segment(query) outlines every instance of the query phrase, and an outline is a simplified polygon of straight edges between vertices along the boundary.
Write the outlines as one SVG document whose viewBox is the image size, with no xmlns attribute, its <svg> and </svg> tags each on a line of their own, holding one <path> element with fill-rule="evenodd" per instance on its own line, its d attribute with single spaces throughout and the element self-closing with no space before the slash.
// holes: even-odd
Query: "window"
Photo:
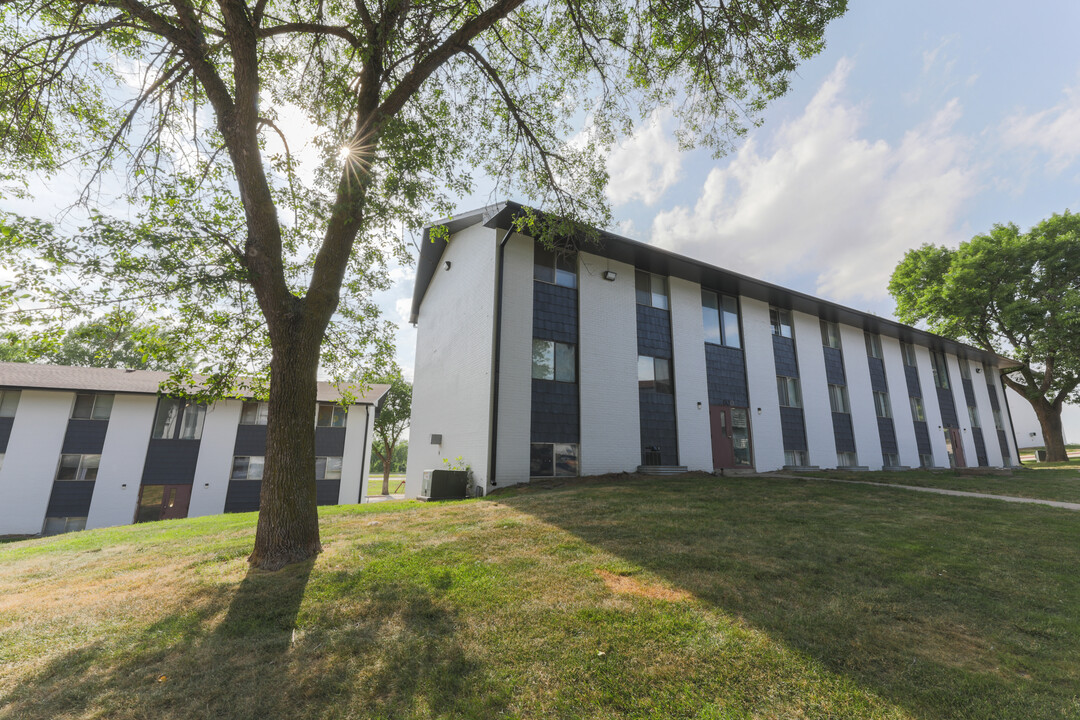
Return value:
<svg viewBox="0 0 1080 720">
<path fill-rule="evenodd" d="M 342 472 L 342 457 L 316 457 L 316 480 L 329 480 L 340 479 Z"/>
<path fill-rule="evenodd" d="M 240 425 L 266 425 L 268 414 L 268 403 L 264 402 L 250 401 L 244 401 L 240 418 Z"/>
<path fill-rule="evenodd" d="M 926 417 L 924 407 L 921 398 L 912 396 L 910 400 L 912 416 L 914 421 L 926 422 Z"/>
<path fill-rule="evenodd" d="M 931 454 L 919 454 L 920 466 L 922 468 L 933 468 L 933 458 Z"/>
<path fill-rule="evenodd" d="M 538 379 L 572 383 L 576 381 L 576 346 L 547 340 L 533 339 L 532 366 L 532 377 Z"/>
<path fill-rule="evenodd" d="M 992 410 L 993 417 L 996 430 L 1003 430 L 1004 428 L 1002 416 L 1000 410 Z M 2 455 L 0 455 L 0 462 L 2 462 Z"/>
<path fill-rule="evenodd" d="M 565 252 L 559 252 L 543 247 L 538 241 L 534 246 L 534 279 L 543 282 L 576 289 L 577 283 L 576 256 Z"/>
<path fill-rule="evenodd" d="M 563 443 L 532 443 L 530 455 L 530 476 L 535 477 L 568 476 L 578 476 L 578 445 Z"/>
<path fill-rule="evenodd" d="M 70 532 L 85 530 L 86 517 L 46 517 L 42 535 L 49 536 Z"/>
<path fill-rule="evenodd" d="M 820 320 L 820 326 L 823 345 L 831 348 L 840 349 L 841 345 L 839 330 L 837 323 Z"/>
<path fill-rule="evenodd" d="M 858 460 L 855 452 L 845 451 L 847 452 L 837 452 L 837 467 L 854 467 L 858 466 Z"/>
<path fill-rule="evenodd" d="M 917 367 L 916 357 L 914 347 L 911 343 L 902 342 L 900 343 L 903 362 L 906 366 L 913 367 Z"/>
<path fill-rule="evenodd" d="M 188 399 L 163 397 L 159 399 L 158 407 L 152 437 L 156 439 L 176 439 L 195 440 L 200 439 L 205 415 L 205 406 Z"/>
<path fill-rule="evenodd" d="M 790 311 L 777 308 L 770 308 L 770 323 L 772 327 L 772 334 L 790 338 L 793 336 L 792 331 L 792 324 Z"/>
<path fill-rule="evenodd" d="M 850 408 L 848 394 L 846 386 L 830 384 L 828 386 L 831 410 L 835 413 L 850 413 Z"/>
<path fill-rule="evenodd" d="M 899 455 L 894 453 L 883 453 L 883 467 L 889 468 L 890 467 L 900 467 L 900 462 Z"/>
<path fill-rule="evenodd" d="M 949 389 L 948 373 L 944 354 L 932 350 L 930 354 L 934 380 L 936 387 L 944 389 Z"/>
<path fill-rule="evenodd" d="M 0 390 L 0 417 L 14 417 L 18 406 L 21 391 L 15 390 Z"/>
<path fill-rule="evenodd" d="M 801 395 L 799 381 L 797 378 L 793 378 L 778 376 L 777 382 L 779 405 L 783 407 L 790 407 L 801 408 Z"/>
<path fill-rule="evenodd" d="M 667 310 L 668 305 L 667 277 L 653 274 L 638 269 L 636 273 L 636 302 L 639 304 Z"/>
<path fill-rule="evenodd" d="M 114 394 L 89 394 L 79 393 L 76 397 L 71 416 L 74 419 L 109 420 L 114 399 Z"/>
<path fill-rule="evenodd" d="M 943 429 L 948 459 L 950 468 L 956 468 L 956 460 L 954 452 L 954 448 L 952 439 L 952 435 L 949 428 L 945 428 Z"/>
<path fill-rule="evenodd" d="M 91 482 L 96 480 L 100 461 L 100 454 L 61 454 L 60 461 L 56 477 L 57 481 Z"/>
<path fill-rule="evenodd" d="M 705 342 L 738 348 L 741 346 L 740 339 L 737 300 L 733 297 L 702 290 L 702 304 L 705 335 Z"/>
<path fill-rule="evenodd" d="M 638 366 L 639 390 L 650 390 L 658 393 L 669 394 L 673 393 L 670 364 L 670 360 L 665 358 L 656 358 L 649 356 L 639 356 Z"/>
<path fill-rule="evenodd" d="M 785 465 L 787 466 L 804 467 L 809 465 L 808 456 L 807 451 L 788 450 L 785 453 Z"/>
<path fill-rule="evenodd" d="M 317 414 L 316 423 L 317 427 L 345 427 L 347 409 L 339 404 L 331 403 L 319 403 L 317 410 Z"/>
<path fill-rule="evenodd" d="M 883 355 L 881 343 L 879 335 L 870 333 L 864 333 L 866 348 L 868 356 L 874 358 L 882 359 Z"/>
<path fill-rule="evenodd" d="M 874 391 L 873 395 L 875 406 L 877 416 L 881 418 L 892 418 L 891 406 L 888 393 Z"/>
<path fill-rule="evenodd" d="M 263 476 L 264 460 L 264 456 L 235 456 L 231 476 L 231 480 L 261 480 Z"/>
<path fill-rule="evenodd" d="M 970 364 L 966 359 L 962 358 L 958 358 L 958 362 L 962 379 L 971 380 L 971 375 Z"/>
<path fill-rule="evenodd" d="M 981 427 L 978 414 L 977 408 L 973 406 L 968 406 L 968 410 L 970 422 L 972 428 L 977 428 Z"/>
</svg>

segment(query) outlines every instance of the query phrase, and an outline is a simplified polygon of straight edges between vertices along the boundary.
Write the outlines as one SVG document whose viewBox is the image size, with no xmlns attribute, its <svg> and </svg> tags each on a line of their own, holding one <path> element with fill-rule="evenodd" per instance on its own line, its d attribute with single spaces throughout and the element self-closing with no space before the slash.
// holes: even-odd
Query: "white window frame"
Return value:
<svg viewBox="0 0 1080 720">
<path fill-rule="evenodd" d="M 318 403 L 316 411 L 316 427 L 328 427 L 343 428 L 346 426 L 347 414 L 347 409 L 341 405 L 336 403 Z M 327 408 L 333 408 L 331 412 L 329 423 L 321 423 L 323 410 Z"/>
<path fill-rule="evenodd" d="M 567 383 L 576 383 L 577 373 L 577 360 L 576 345 L 548 340 L 533 338 L 533 347 L 532 379 L 536 379 Z M 545 352 L 550 354 L 551 360 L 551 377 L 547 377 L 545 373 L 537 374 L 539 369 L 544 369 L 545 366 L 537 364 L 535 360 L 539 346 L 544 346 Z M 571 353 L 570 372 L 571 377 L 567 380 L 565 372 L 565 363 L 559 361 L 560 353 L 560 348 Z"/>
<path fill-rule="evenodd" d="M 92 482 L 96 481 L 99 471 L 101 454 L 62 453 L 58 460 L 57 469 L 54 477 L 56 482 Z M 75 467 L 75 477 L 71 478 L 60 478 L 61 472 L 64 466 L 64 458 L 79 458 Z M 88 474 L 92 474 L 92 477 L 87 477 Z"/>
</svg>

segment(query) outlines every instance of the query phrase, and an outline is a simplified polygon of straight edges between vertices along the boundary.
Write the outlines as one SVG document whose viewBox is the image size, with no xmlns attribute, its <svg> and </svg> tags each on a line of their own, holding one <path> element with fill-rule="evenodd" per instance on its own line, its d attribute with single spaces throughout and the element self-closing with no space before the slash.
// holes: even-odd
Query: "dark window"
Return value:
<svg viewBox="0 0 1080 720">
<path fill-rule="evenodd" d="M 789 338 L 793 337 L 791 315 L 790 311 L 777 308 L 770 308 L 770 323 L 772 327 L 772 334 Z"/>
<path fill-rule="evenodd" d="M 891 418 L 891 406 L 888 393 L 874 391 L 873 394 L 877 416 L 883 418 Z"/>
<path fill-rule="evenodd" d="M 971 375 L 970 366 L 967 360 L 963 358 L 958 358 L 958 362 L 962 379 L 971 380 Z"/>
<path fill-rule="evenodd" d="M 741 347 L 739 328 L 737 300 L 733 297 L 702 290 L 702 302 L 705 342 L 737 348 Z"/>
<path fill-rule="evenodd" d="M 798 378 L 793 378 L 781 376 L 777 376 L 777 382 L 779 405 L 783 407 L 790 407 L 801 408 L 801 392 Z M 801 464 L 799 463 L 787 463 L 790 464 Z"/>
<path fill-rule="evenodd" d="M 806 451 L 792 450 L 787 450 L 785 453 L 785 465 L 790 466 L 802 467 L 809 465 L 808 455 Z"/>
<path fill-rule="evenodd" d="M 578 460 L 578 445 L 565 443 L 531 443 L 531 450 L 530 475 L 534 477 L 567 476 L 575 476 L 579 475 Z"/>
<path fill-rule="evenodd" d="M 894 453 L 883 453 L 883 466 L 888 467 L 899 467 L 900 465 L 899 455 Z"/>
<path fill-rule="evenodd" d="M 912 415 L 914 420 L 924 422 L 926 418 L 924 407 L 921 398 L 912 396 L 914 397 L 910 397 Z"/>
<path fill-rule="evenodd" d="M 848 451 L 846 452 L 837 452 L 837 463 L 838 467 L 854 467 L 858 465 L 857 453 Z"/>
<path fill-rule="evenodd" d="M 539 243 L 534 244 L 534 279 L 544 282 L 576 289 L 577 279 L 576 260 L 574 255 L 562 252 L 558 252 L 545 248 Z"/>
<path fill-rule="evenodd" d="M 100 460 L 100 454 L 61 454 L 56 481 L 95 481 L 97 476 Z"/>
<path fill-rule="evenodd" d="M 530 466 L 530 475 L 535 477 L 550 476 L 554 475 L 553 443 L 534 443 L 531 445 Z"/>
<path fill-rule="evenodd" d="M 969 417 L 972 428 L 977 428 L 981 427 L 981 425 L 978 414 L 978 409 L 974 406 L 968 406 Z"/>
<path fill-rule="evenodd" d="M 649 356 L 639 356 L 638 366 L 639 384 L 639 389 L 654 391 L 658 393 L 673 394 L 673 388 L 671 376 L 670 360 L 666 358 L 657 358 Z"/>
<path fill-rule="evenodd" d="M 109 420 L 114 399 L 114 394 L 95 394 L 81 393 L 76 395 L 71 417 L 77 419 Z"/>
<path fill-rule="evenodd" d="M 828 384 L 831 411 L 835 413 L 850 413 L 850 408 L 848 394 L 846 386 Z"/>
<path fill-rule="evenodd" d="M 21 391 L 15 390 L 0 390 L 0 417 L 14 417 L 16 412 L 20 397 Z"/>
<path fill-rule="evenodd" d="M 340 479 L 342 472 L 342 457 L 316 457 L 316 480 L 327 480 Z"/>
<path fill-rule="evenodd" d="M 236 480 L 261 480 L 263 476 L 264 456 L 235 456 L 234 460 L 231 479 Z"/>
<path fill-rule="evenodd" d="M 156 439 L 200 439 L 205 415 L 205 406 L 188 399 L 163 397 L 159 400 L 152 437 Z"/>
<path fill-rule="evenodd" d="M 638 269 L 635 276 L 636 286 L 636 302 L 639 304 L 666 310 L 668 309 L 668 296 L 667 277 L 650 273 Z"/>
<path fill-rule="evenodd" d="M 930 355 L 934 380 L 936 386 L 943 389 L 950 389 L 946 360 L 944 354 L 936 351 L 931 351 Z"/>
<path fill-rule="evenodd" d="M 332 403 L 319 403 L 317 411 L 316 425 L 319 427 L 345 427 L 346 417 L 347 412 L 346 408 L 340 405 Z"/>
<path fill-rule="evenodd" d="M 46 517 L 42 535 L 49 536 L 71 532 L 84 530 L 87 517 Z"/>
<path fill-rule="evenodd" d="M 570 383 L 576 382 L 576 346 L 547 340 L 534 339 L 532 355 L 532 377 L 536 379 L 551 380 Z"/>
<path fill-rule="evenodd" d="M 874 358 L 883 359 L 883 354 L 880 338 L 878 335 L 870 333 L 864 333 L 866 347 L 868 356 Z"/>
<path fill-rule="evenodd" d="M 911 343 L 901 342 L 901 351 L 904 364 L 911 367 L 917 367 L 916 357 L 914 347 Z"/>
<path fill-rule="evenodd" d="M 268 402 L 245 401 L 243 405 L 240 420 L 240 424 L 245 425 L 266 425 L 268 414 Z"/>
<path fill-rule="evenodd" d="M 821 320 L 820 325 L 822 340 L 824 346 L 836 349 L 840 349 L 841 345 L 839 329 L 837 323 Z"/>
</svg>

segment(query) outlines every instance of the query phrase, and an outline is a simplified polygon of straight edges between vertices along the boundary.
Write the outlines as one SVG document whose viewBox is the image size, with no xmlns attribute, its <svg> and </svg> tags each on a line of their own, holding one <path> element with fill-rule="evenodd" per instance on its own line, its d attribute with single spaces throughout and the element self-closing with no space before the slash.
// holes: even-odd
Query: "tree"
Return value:
<svg viewBox="0 0 1080 720">
<path fill-rule="evenodd" d="M 386 259 L 409 259 L 396 228 L 419 228 L 434 212 L 448 213 L 452 196 L 472 192 L 476 169 L 497 179 L 499 193 L 522 196 L 545 213 L 519 217 L 518 225 L 548 243 L 587 224 L 609 225 L 603 150 L 654 108 L 667 105 L 681 121 L 680 141 L 726 150 L 772 99 L 784 94 L 798 61 L 822 50 L 825 24 L 844 12 L 847 0 L 778 0 L 744 3 L 639 0 L 625 4 L 598 0 L 446 2 L 442 0 L 354 0 L 348 2 L 245 0 L 11 0 L 0 7 L 0 150 L 8 159 L 0 178 L 82 161 L 92 183 L 114 173 L 129 178 L 125 196 L 136 209 L 130 222 L 96 213 L 74 234 L 10 215 L 4 224 L 9 266 L 26 255 L 64 270 L 48 276 L 38 265 L 19 265 L 16 282 L 53 299 L 34 304 L 66 317 L 103 304 L 122 302 L 169 306 L 189 342 L 217 363 L 207 367 L 206 397 L 231 391 L 240 373 L 265 378 L 269 403 L 267 451 L 252 566 L 272 569 L 319 553 L 312 419 L 319 363 L 343 378 L 365 365 L 371 378 L 389 347 L 369 294 L 387 286 Z M 81 279 L 77 288 L 56 289 L 65 275 Z M 307 142 L 315 159 L 309 163 L 298 151 Z"/>
<path fill-rule="evenodd" d="M 1038 416 L 1050 461 L 1067 461 L 1061 422 L 1062 403 L 1080 399 L 1080 217 L 1068 212 L 1054 215 L 1022 234 L 1016 225 L 995 225 L 989 234 L 977 235 L 954 250 L 929 244 L 908 252 L 894 271 L 888 288 L 897 302 L 897 318 L 910 323 L 925 320 L 933 331 L 1015 359 L 1018 366 L 1001 376 L 1005 384 L 1027 399 Z"/>
<path fill-rule="evenodd" d="M 382 463 L 383 481 L 382 495 L 390 494 L 389 479 L 394 463 L 396 449 L 403 433 L 409 425 L 411 413 L 412 387 L 398 374 L 381 379 L 381 382 L 389 384 L 390 388 L 383 399 L 374 424 L 375 436 L 378 442 L 373 445 L 373 452 Z"/>
<path fill-rule="evenodd" d="M 116 311 L 96 320 L 83 322 L 68 330 L 56 346 L 41 350 L 41 357 L 52 363 L 63 365 L 137 369 L 168 370 L 180 363 L 174 352 L 176 346 L 169 331 L 159 324 L 148 321 L 140 321 L 132 312 Z"/>
</svg>

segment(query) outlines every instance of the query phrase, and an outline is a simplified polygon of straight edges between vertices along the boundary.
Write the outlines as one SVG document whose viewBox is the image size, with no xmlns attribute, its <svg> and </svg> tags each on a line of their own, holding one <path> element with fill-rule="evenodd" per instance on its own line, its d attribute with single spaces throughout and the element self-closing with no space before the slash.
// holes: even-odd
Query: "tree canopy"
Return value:
<svg viewBox="0 0 1080 720">
<path fill-rule="evenodd" d="M 978 235 L 954 249 L 929 244 L 908 252 L 893 273 L 889 288 L 897 303 L 896 317 L 910 323 L 925 321 L 932 331 L 1017 360 L 1017 368 L 1003 376 L 1003 381 L 1031 403 L 1041 423 L 1050 459 L 1066 460 L 1060 418 L 1062 403 L 1080 399 L 1080 216 L 1067 212 L 1049 217 L 1023 234 L 1015 224 L 995 225 L 988 234 Z"/>
<path fill-rule="evenodd" d="M 825 26 L 845 10 L 847 0 L 771 0 L 755 3 L 585 0 L 535 1 L 353 0 L 349 2 L 245 0 L 11 0 L 0 7 L 0 147 L 8 180 L 30 171 L 81 168 L 87 184 L 82 198 L 95 211 L 75 233 L 8 215 L 2 222 L 4 262 L 16 275 L 0 299 L 27 323 L 47 310 L 63 323 L 101 307 L 130 306 L 173 315 L 192 355 L 214 359 L 201 369 L 209 379 L 208 395 L 229 391 L 239 375 L 265 378 L 270 407 L 261 508 L 252 565 L 272 569 L 319 552 L 311 421 L 319 365 L 338 377 L 382 372 L 390 345 L 371 294 L 388 286 L 387 262 L 408 260 L 401 232 L 450 211 L 452 198 L 474 191 L 477 171 L 497 180 L 496 195 L 522 197 L 548 220 L 522 219 L 544 241 L 581 224 L 609 225 L 604 149 L 654 108 L 667 106 L 680 121 L 680 143 L 723 150 L 756 121 L 767 103 L 785 92 L 797 63 L 823 48 Z M 96 190 L 115 177 L 123 178 L 130 216 L 107 215 Z"/>
</svg>

